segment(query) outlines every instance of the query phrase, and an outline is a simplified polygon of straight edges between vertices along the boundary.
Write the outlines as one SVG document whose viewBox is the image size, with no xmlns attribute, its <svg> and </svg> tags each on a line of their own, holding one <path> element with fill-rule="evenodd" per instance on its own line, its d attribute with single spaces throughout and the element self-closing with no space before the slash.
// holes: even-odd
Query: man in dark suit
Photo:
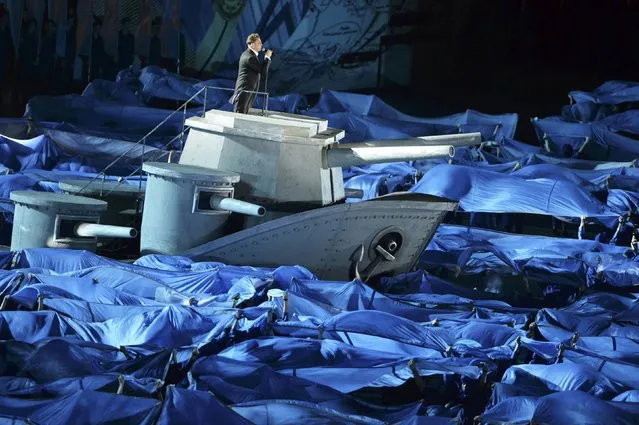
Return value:
<svg viewBox="0 0 639 425">
<path fill-rule="evenodd" d="M 239 62 L 238 77 L 236 82 L 235 91 L 230 101 L 234 106 L 234 112 L 248 114 L 249 110 L 252 106 L 256 98 L 256 93 L 250 93 L 258 91 L 260 83 L 261 75 L 266 73 L 270 64 L 272 50 L 267 50 L 264 55 L 265 59 L 262 64 L 257 56 L 262 49 L 262 43 L 259 34 L 254 33 L 247 36 L 247 50 L 242 53 Z"/>
</svg>

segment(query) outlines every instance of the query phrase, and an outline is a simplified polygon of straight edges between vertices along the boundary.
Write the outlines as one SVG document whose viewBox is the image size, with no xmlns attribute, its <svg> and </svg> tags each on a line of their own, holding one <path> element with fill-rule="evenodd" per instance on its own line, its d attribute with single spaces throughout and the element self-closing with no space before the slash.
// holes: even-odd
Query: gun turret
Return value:
<svg viewBox="0 0 639 425">
<path fill-rule="evenodd" d="M 342 201 L 346 196 L 343 180 L 342 167 L 367 164 L 435 158 L 450 158 L 458 147 L 476 145 L 482 142 L 480 133 L 456 134 L 418 137 L 393 140 L 381 140 L 358 143 L 339 143 L 345 136 L 344 130 L 328 127 L 328 121 L 324 119 L 278 112 L 242 114 L 217 110 L 208 110 L 203 117 L 193 117 L 186 120 L 186 124 L 191 128 L 179 161 L 180 165 L 195 166 L 238 173 L 241 179 L 234 197 L 258 203 L 268 210 L 259 220 L 249 216 L 244 222 L 245 228 L 273 219 L 305 210 L 312 206 L 327 206 Z"/>
</svg>

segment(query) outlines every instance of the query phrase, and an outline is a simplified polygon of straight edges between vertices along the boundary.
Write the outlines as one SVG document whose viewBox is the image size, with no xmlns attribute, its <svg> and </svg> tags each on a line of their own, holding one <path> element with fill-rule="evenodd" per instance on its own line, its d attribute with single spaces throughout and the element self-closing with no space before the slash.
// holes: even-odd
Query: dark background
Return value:
<svg viewBox="0 0 639 425">
<path fill-rule="evenodd" d="M 388 103 L 406 113 L 419 116 L 441 116 L 472 109 L 491 114 L 516 112 L 521 116 L 516 138 L 533 143 L 535 139 L 528 119 L 559 114 L 562 106 L 568 103 L 567 93 L 572 90 L 592 90 L 608 80 L 622 80 L 639 81 L 639 0 L 417 0 L 417 11 L 399 12 L 392 15 L 389 22 L 389 35 L 383 38 L 382 50 L 386 52 L 378 87 L 362 92 L 376 94 Z M 27 88 L 35 94 L 58 94 L 81 91 L 86 86 L 62 86 L 36 79 Z M 20 116 L 24 111 L 24 101 L 16 100 L 2 111 L 2 115 Z M 3 82 L 2 98 L 6 97 L 19 86 L 8 80 Z M 375 60 L 379 52 L 363 52 L 362 57 Z M 69 7 L 73 10 L 78 0 L 69 0 Z M 389 0 L 390 4 L 402 3 L 400 0 Z M 401 82 L 392 76 L 402 74 Z M 194 76 L 187 69 L 182 74 Z M 207 75 L 196 75 L 203 79 L 211 77 Z M 317 99 L 317 95 L 310 95 L 309 100 Z"/>
<path fill-rule="evenodd" d="M 639 0 L 594 1 L 582 0 L 420 0 L 420 13 L 398 14 L 390 18 L 391 31 L 402 32 L 412 46 L 412 76 L 410 86 L 397 87 L 384 80 L 382 89 L 375 92 L 387 102 L 409 114 L 423 116 L 445 115 L 472 109 L 488 113 L 516 112 L 521 114 L 517 137 L 526 141 L 534 140 L 529 118 L 559 114 L 562 106 L 568 103 L 568 92 L 572 90 L 592 90 L 608 80 L 639 80 Z"/>
</svg>

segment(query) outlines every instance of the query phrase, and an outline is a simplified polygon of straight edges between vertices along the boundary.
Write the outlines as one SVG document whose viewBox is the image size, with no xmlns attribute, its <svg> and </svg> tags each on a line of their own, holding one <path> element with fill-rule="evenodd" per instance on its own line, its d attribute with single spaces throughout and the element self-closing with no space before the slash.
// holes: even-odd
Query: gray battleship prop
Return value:
<svg viewBox="0 0 639 425">
<path fill-rule="evenodd" d="M 230 264 L 276 267 L 280 265 L 302 265 L 323 279 L 345 280 L 354 278 L 359 272 L 365 279 L 374 275 L 403 273 L 412 269 L 446 213 L 456 208 L 456 202 L 425 195 L 409 193 L 393 194 L 362 202 L 346 203 L 342 167 L 357 165 L 453 156 L 455 147 L 480 144 L 480 133 L 451 135 L 360 143 L 339 144 L 345 133 L 341 130 L 329 128 L 326 120 L 283 113 L 267 113 L 265 117 L 255 111 L 248 115 L 212 110 L 203 117 L 187 119 L 190 130 L 179 163 L 237 173 L 240 179 L 235 185 L 235 197 L 264 208 L 266 213 L 245 213 L 240 230 L 179 252 L 197 260 L 219 261 Z M 144 222 L 142 228 L 142 250 L 146 248 Z"/>
<path fill-rule="evenodd" d="M 345 132 L 328 127 L 326 120 L 297 115 L 252 110 L 248 115 L 213 110 L 185 121 L 190 130 L 178 163 L 147 162 L 142 166 L 148 177 L 144 197 L 140 238 L 140 254 L 184 255 L 199 261 L 217 261 L 229 264 L 274 267 L 282 265 L 301 265 L 325 280 L 345 280 L 403 273 L 411 270 L 446 214 L 456 208 L 456 201 L 412 193 L 396 193 L 361 202 L 348 203 L 344 200 L 350 196 L 343 183 L 342 167 L 358 165 L 454 156 L 454 147 L 480 144 L 480 133 L 438 136 L 359 143 L 339 144 Z M 68 194 L 45 199 L 31 191 L 11 195 L 18 208 L 12 238 L 12 249 L 36 247 L 63 247 L 94 250 L 100 238 L 134 238 L 138 229 L 113 225 L 125 223 L 121 216 L 135 210 L 136 199 L 130 186 L 110 187 L 106 197 L 102 183 L 65 182 L 60 185 Z M 29 225 L 37 218 L 38 226 Z"/>
</svg>

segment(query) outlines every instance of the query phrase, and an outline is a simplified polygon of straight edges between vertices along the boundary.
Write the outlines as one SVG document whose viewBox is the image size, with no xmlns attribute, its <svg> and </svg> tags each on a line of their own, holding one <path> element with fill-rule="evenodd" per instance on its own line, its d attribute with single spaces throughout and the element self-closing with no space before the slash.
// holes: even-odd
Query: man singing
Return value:
<svg viewBox="0 0 639 425">
<path fill-rule="evenodd" d="M 270 49 L 265 52 L 265 59 L 262 64 L 257 56 L 262 49 L 262 42 L 258 33 L 252 33 L 247 38 L 248 49 L 240 55 L 238 74 L 234 93 L 230 100 L 234 107 L 234 112 L 248 114 L 249 110 L 252 106 L 256 98 L 256 93 L 251 93 L 258 91 L 260 83 L 261 74 L 266 73 L 270 64 L 272 52 Z"/>
</svg>

